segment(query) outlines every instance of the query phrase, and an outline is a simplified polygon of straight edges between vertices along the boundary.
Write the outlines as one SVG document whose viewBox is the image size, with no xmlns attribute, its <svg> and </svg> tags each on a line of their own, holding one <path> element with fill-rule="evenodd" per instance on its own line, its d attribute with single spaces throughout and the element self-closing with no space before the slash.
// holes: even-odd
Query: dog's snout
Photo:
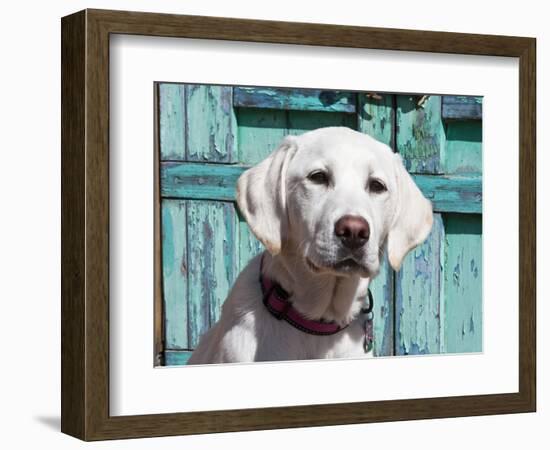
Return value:
<svg viewBox="0 0 550 450">
<path fill-rule="evenodd" d="M 335 235 L 339 238 L 345 247 L 353 250 L 362 247 L 368 240 L 370 236 L 370 228 L 368 223 L 363 217 L 349 215 L 345 215 L 338 220 L 335 225 L 334 230 Z"/>
</svg>

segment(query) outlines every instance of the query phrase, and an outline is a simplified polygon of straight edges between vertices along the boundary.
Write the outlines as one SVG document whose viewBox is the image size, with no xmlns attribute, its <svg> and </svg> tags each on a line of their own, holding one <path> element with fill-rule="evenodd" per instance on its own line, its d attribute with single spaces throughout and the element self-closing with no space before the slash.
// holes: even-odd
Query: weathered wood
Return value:
<svg viewBox="0 0 550 450">
<path fill-rule="evenodd" d="M 187 148 L 186 161 L 214 162 L 234 162 L 236 158 L 236 120 L 232 105 L 232 87 L 209 85 L 197 85 L 187 84 L 185 88 L 186 96 L 186 110 L 187 123 L 186 142 Z"/>
<path fill-rule="evenodd" d="M 519 294 L 520 303 L 519 312 L 519 390 L 529 410 L 535 411 L 537 402 L 536 387 L 537 366 L 536 359 L 537 352 L 536 325 L 536 259 L 536 224 L 537 186 L 536 153 L 536 52 L 536 39 L 532 38 L 525 46 L 519 61 L 519 82 L 520 90 L 519 97 L 520 101 L 519 110 L 519 176 L 521 181 L 519 185 Z"/>
<path fill-rule="evenodd" d="M 482 125 L 481 121 L 454 121 L 446 124 L 446 146 L 444 167 L 447 174 L 472 174 L 476 173 L 481 174 L 482 170 Z"/>
<path fill-rule="evenodd" d="M 235 278 L 237 263 L 236 238 L 236 213 L 232 204 L 228 203 L 209 201 L 189 201 L 187 208 L 188 287 L 189 348 L 195 348 L 201 335 L 205 332 L 218 320 L 221 306 Z"/>
<path fill-rule="evenodd" d="M 188 350 L 166 350 L 164 353 L 165 366 L 177 366 L 186 365 L 188 361 L 192 354 L 192 351 Z"/>
<path fill-rule="evenodd" d="M 283 138 L 288 134 L 287 125 L 287 111 L 249 108 L 239 108 L 237 112 L 239 159 L 240 164 L 254 165 L 262 160 L 278 147 Z"/>
<path fill-rule="evenodd" d="M 161 163 L 161 195 L 164 197 L 179 198 L 202 199 L 208 199 L 226 201 L 231 201 L 235 200 L 235 190 L 237 179 L 247 167 L 233 165 L 186 163 L 180 163 L 169 162 L 165 163 Z"/>
<path fill-rule="evenodd" d="M 161 164 L 161 196 L 172 198 L 211 199 L 226 201 L 234 201 L 236 182 L 241 173 L 249 167 L 236 165 L 184 164 L 168 162 Z M 431 200 L 436 211 L 444 212 L 481 213 L 482 203 L 482 181 L 480 176 L 447 176 L 413 175 L 413 179 L 427 198 Z"/>
<path fill-rule="evenodd" d="M 441 247 L 444 236 L 444 229 L 441 215 L 435 213 L 432 231 L 426 241 L 407 255 L 399 272 L 397 272 L 395 289 L 396 299 L 396 354 L 402 355 L 415 354 L 432 354 L 441 352 L 440 328 L 441 324 L 440 310 L 442 285 L 441 280 L 442 263 L 441 258 Z"/>
<path fill-rule="evenodd" d="M 358 130 L 369 135 L 395 149 L 395 96 L 387 94 L 374 94 L 358 93 Z"/>
<path fill-rule="evenodd" d="M 402 155 L 405 166 L 410 173 L 427 173 L 434 174 L 443 173 L 444 147 L 445 136 L 441 116 L 441 96 L 429 96 L 422 101 L 423 96 L 396 95 L 397 111 L 396 149 Z"/>
<path fill-rule="evenodd" d="M 154 353 L 153 362 L 154 366 L 163 366 L 165 336 L 165 320 L 163 300 L 163 288 L 162 251 L 161 209 L 160 182 L 160 144 L 159 107 L 155 107 L 154 110 L 154 152 L 155 156 L 154 161 L 154 270 Z M 154 98 L 155 106 L 160 104 L 158 84 L 154 92 Z"/>
<path fill-rule="evenodd" d="M 186 125 L 185 88 L 185 84 L 165 83 L 159 83 L 157 86 L 158 90 L 159 106 L 159 126 L 160 130 L 159 134 L 160 142 L 161 160 L 177 160 L 181 161 L 185 159 L 186 150 L 185 145 Z"/>
<path fill-rule="evenodd" d="M 482 97 L 472 96 L 442 96 L 442 111 L 441 115 L 443 120 L 447 121 L 452 120 L 481 120 L 482 116 Z"/>
<path fill-rule="evenodd" d="M 435 211 L 440 212 L 481 213 L 482 209 L 482 181 L 481 176 L 474 175 L 470 176 L 455 176 L 451 175 L 447 176 L 413 175 L 414 181 L 426 197 L 431 200 Z"/>
<path fill-rule="evenodd" d="M 289 110 L 335 112 L 356 113 L 356 94 L 352 92 L 330 90 L 308 89 L 279 88 L 257 87 L 239 87 L 234 89 L 233 105 L 237 107 L 244 107 L 278 109 Z"/>
<path fill-rule="evenodd" d="M 187 300 L 188 288 L 187 233 L 187 221 L 186 200 L 170 200 L 164 199 L 162 203 L 162 261 L 163 283 L 163 294 L 165 317 L 165 349 L 188 349 L 187 327 L 188 321 Z"/>
<path fill-rule="evenodd" d="M 445 254 L 444 267 L 444 310 L 442 351 L 450 353 L 473 352 L 478 352 L 482 351 L 483 322 L 482 317 L 482 230 L 481 217 L 476 215 L 448 214 L 445 218 L 445 235 L 444 248 Z"/>
</svg>

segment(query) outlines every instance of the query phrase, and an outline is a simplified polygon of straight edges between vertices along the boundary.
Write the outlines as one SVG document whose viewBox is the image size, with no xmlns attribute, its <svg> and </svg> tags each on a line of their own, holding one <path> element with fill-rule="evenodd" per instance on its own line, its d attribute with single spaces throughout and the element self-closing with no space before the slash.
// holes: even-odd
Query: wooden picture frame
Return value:
<svg viewBox="0 0 550 450">
<path fill-rule="evenodd" d="M 536 136 L 535 108 L 536 40 L 531 38 L 296 23 L 100 10 L 86 10 L 62 18 L 62 388 L 62 432 L 86 440 L 113 439 L 344 424 L 524 412 L 536 411 Z M 519 391 L 514 393 L 331 404 L 125 416 L 109 416 L 109 38 L 110 34 L 122 34 L 324 46 L 511 57 L 519 58 L 519 173 L 521 181 L 519 185 Z"/>
</svg>

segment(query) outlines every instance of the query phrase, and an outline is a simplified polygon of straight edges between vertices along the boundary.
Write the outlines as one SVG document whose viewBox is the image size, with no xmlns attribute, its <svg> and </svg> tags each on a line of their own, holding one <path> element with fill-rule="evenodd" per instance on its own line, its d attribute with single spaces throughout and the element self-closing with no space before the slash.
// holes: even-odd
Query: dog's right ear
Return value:
<svg viewBox="0 0 550 450">
<path fill-rule="evenodd" d="M 388 256 L 390 264 L 395 271 L 399 270 L 402 262 L 408 252 L 424 241 L 428 236 L 431 230 L 433 222 L 433 216 L 432 205 L 430 201 L 426 199 L 405 168 L 399 154 L 393 154 L 396 178 L 397 192 L 397 204 L 392 224 L 387 238 L 388 248 Z"/>
<path fill-rule="evenodd" d="M 271 254 L 276 255 L 281 251 L 283 230 L 286 226 L 287 215 L 286 202 L 286 174 L 289 163 L 297 149 L 297 138 L 288 135 L 282 142 L 280 146 L 263 161 L 243 173 L 237 181 L 237 202 L 240 210 L 254 234 L 258 238 Z"/>
</svg>

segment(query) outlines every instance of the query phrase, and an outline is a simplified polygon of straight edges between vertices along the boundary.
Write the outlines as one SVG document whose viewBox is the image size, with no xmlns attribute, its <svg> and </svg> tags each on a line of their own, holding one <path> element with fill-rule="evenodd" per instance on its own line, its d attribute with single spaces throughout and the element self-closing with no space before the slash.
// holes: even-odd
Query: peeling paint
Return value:
<svg viewBox="0 0 550 450">
<path fill-rule="evenodd" d="M 234 94 L 233 101 L 235 106 L 262 109 L 277 109 L 307 111 L 339 112 L 348 113 L 356 113 L 356 94 L 352 92 L 310 89 L 272 88 L 255 88 L 239 87 L 234 89 Z"/>
<path fill-rule="evenodd" d="M 159 131 L 160 149 L 162 159 L 177 160 L 184 160 L 185 156 L 185 137 L 186 125 L 185 94 L 184 85 L 178 84 L 166 84 L 164 83 L 159 85 L 159 117 L 160 127 Z"/>
<path fill-rule="evenodd" d="M 428 96 L 422 108 L 417 108 L 413 97 L 397 96 L 397 119 L 398 123 L 397 144 L 397 149 L 402 156 L 409 171 L 415 173 L 442 173 L 442 158 L 441 154 L 443 150 L 444 131 L 441 120 L 441 96 Z"/>
<path fill-rule="evenodd" d="M 461 270 L 460 265 L 460 261 L 458 261 L 453 270 L 453 284 L 454 282 L 455 286 L 459 286 L 460 284 L 460 272 Z"/>
<path fill-rule="evenodd" d="M 474 259 L 471 259 L 470 264 L 470 269 L 474 276 L 474 278 L 477 278 L 478 276 L 478 269 L 475 263 Z"/>
<path fill-rule="evenodd" d="M 166 320 L 165 325 L 165 338 L 167 347 L 174 349 L 184 349 L 188 347 L 187 332 L 187 325 L 188 321 L 187 306 L 184 300 L 187 295 L 187 282 L 186 271 L 187 255 L 186 232 L 186 202 L 182 200 L 168 200 L 164 199 L 161 204 L 162 245 L 163 299 Z"/>
<path fill-rule="evenodd" d="M 482 328 L 481 267 L 482 255 L 481 220 L 480 216 L 453 214 L 447 216 L 446 223 L 446 252 L 448 261 L 453 261 L 456 265 L 446 278 L 444 295 L 446 316 L 444 333 L 445 339 L 444 343 L 446 351 L 456 353 L 467 351 L 482 351 Z M 455 274 L 458 274 L 458 283 L 455 279 Z"/>
<path fill-rule="evenodd" d="M 443 237 L 443 223 L 440 215 L 435 213 L 432 231 L 426 241 L 413 252 L 406 256 L 401 269 L 397 274 L 396 287 L 397 328 L 399 332 L 398 337 L 398 345 L 396 349 L 398 354 L 413 354 L 436 353 L 441 352 L 440 341 L 440 286 L 441 274 L 439 270 L 434 271 L 433 267 L 440 267 L 440 248 Z"/>
<path fill-rule="evenodd" d="M 199 85 L 186 85 L 187 131 L 187 160 L 192 161 L 233 162 L 236 157 L 236 145 L 233 131 L 236 127 L 236 117 L 232 105 L 231 87 Z"/>
</svg>

